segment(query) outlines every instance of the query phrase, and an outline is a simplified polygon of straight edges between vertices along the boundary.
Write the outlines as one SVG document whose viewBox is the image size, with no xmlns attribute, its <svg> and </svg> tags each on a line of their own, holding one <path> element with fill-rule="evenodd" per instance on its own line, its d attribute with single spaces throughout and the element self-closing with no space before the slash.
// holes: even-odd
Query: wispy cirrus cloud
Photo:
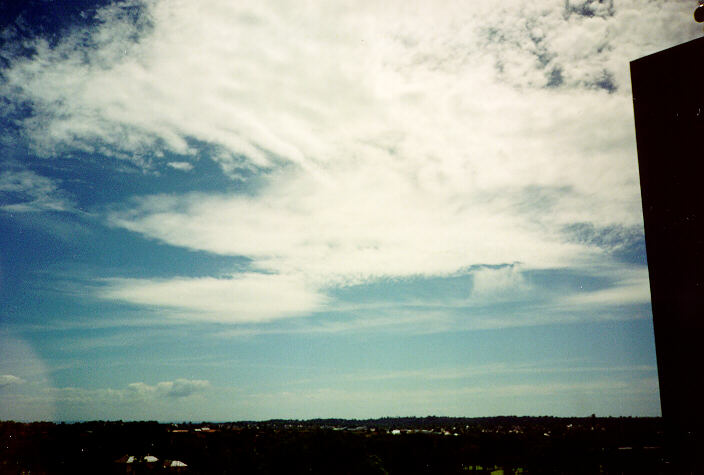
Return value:
<svg viewBox="0 0 704 475">
<path fill-rule="evenodd" d="M 647 268 L 643 266 L 635 267 L 630 267 L 624 266 L 618 269 L 618 277 L 610 287 L 581 292 L 577 292 L 570 295 L 566 295 L 561 299 L 561 303 L 567 306 L 578 307 L 604 307 L 621 305 L 640 304 L 650 303 L 650 282 Z"/>
<path fill-rule="evenodd" d="M 51 387 L 28 384 L 12 393 L 3 394 L 3 398 L 10 406 L 2 417 L 23 415 L 28 420 L 83 420 L 101 418 L 137 420 L 175 420 L 179 415 L 187 417 L 195 413 L 194 408 L 201 404 L 200 397 L 207 394 L 211 387 L 209 381 L 178 378 L 171 381 L 164 381 L 154 384 L 149 384 L 142 382 L 132 383 L 120 388 L 105 387 L 99 388 L 91 388 L 72 386 Z"/>
<path fill-rule="evenodd" d="M 537 415 L 548 414 L 571 416 L 578 414 L 586 416 L 591 413 L 612 414 L 607 405 L 623 400 L 628 400 L 643 414 L 657 415 L 659 411 L 659 401 L 657 397 L 657 378 L 646 376 L 627 381 L 602 378 L 586 381 L 513 384 L 469 385 L 453 388 L 419 388 L 389 387 L 385 390 L 375 389 L 324 387 L 309 389 L 287 389 L 279 392 L 257 393 L 245 396 L 244 401 L 250 411 L 257 413 L 260 408 L 273 401 L 281 401 L 277 407 L 282 414 L 294 412 L 304 417 L 334 417 L 342 413 L 349 417 L 369 417 L 371 401 L 375 402 L 371 413 L 381 416 L 387 414 L 428 414 L 439 413 L 466 417 L 510 414 L 519 411 L 523 414 Z M 324 400 L 329 413 L 320 415 L 318 408 Z M 530 406 L 522 404 L 523 400 L 531 400 Z M 481 412 L 474 412 L 477 407 L 482 407 Z"/>
<path fill-rule="evenodd" d="M 579 361 L 559 362 L 545 361 L 538 363 L 513 363 L 499 362 L 487 364 L 480 364 L 464 367 L 432 368 L 390 371 L 367 371 L 336 374 L 329 377 L 330 382 L 356 382 L 362 384 L 371 381 L 407 380 L 411 381 L 462 380 L 474 382 L 485 391 L 496 385 L 498 378 L 508 375 L 515 379 L 522 375 L 548 381 L 556 375 L 569 375 L 583 378 L 585 374 L 594 375 L 594 379 L 603 379 L 625 377 L 629 379 L 646 377 L 651 378 L 657 374 L 657 368 L 653 365 L 609 366 L 605 365 L 598 366 L 585 364 Z M 302 380 L 298 384 L 306 384 L 309 380 Z"/>
<path fill-rule="evenodd" d="M 29 170 L 10 170 L 0 174 L 0 211 L 19 213 L 24 212 L 51 211 L 67 211 L 72 209 L 72 203 L 54 180 Z"/>
<path fill-rule="evenodd" d="M 179 400 L 206 391 L 211 387 L 209 381 L 203 380 L 177 379 L 173 381 L 164 381 L 152 385 L 141 382 L 131 383 L 122 388 L 101 388 L 65 387 L 33 388 L 35 393 L 30 396 L 38 401 L 49 400 L 54 404 L 80 404 L 100 406 L 102 404 L 137 404 L 141 402 L 146 402 L 164 400 Z M 12 396 L 20 398 L 28 395 L 24 393 L 16 393 Z"/>
</svg>

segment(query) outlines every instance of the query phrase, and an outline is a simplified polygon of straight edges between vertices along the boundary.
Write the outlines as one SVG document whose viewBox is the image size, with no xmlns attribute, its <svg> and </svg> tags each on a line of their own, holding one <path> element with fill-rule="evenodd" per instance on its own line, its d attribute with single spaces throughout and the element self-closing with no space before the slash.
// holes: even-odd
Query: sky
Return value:
<svg viewBox="0 0 704 475">
<path fill-rule="evenodd" d="M 692 17 L 695 2 L 626 0 L 451 1 L 140 1 L 31 1 L 0 6 L 0 403 L 0 419 L 214 421 L 331 417 L 547 415 L 560 416 L 658 416 L 660 409 L 628 62 L 703 35 Z"/>
</svg>

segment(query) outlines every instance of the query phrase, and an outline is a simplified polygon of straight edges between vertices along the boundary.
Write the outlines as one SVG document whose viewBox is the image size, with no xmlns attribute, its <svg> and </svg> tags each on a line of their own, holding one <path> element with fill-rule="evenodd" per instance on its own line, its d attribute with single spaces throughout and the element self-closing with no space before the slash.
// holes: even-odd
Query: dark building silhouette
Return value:
<svg viewBox="0 0 704 475">
<path fill-rule="evenodd" d="M 662 411 L 671 446 L 680 459 L 697 449 L 700 453 L 704 419 L 704 395 L 702 391 L 704 339 L 704 37 L 631 62 L 631 72 L 639 167 L 651 292 Z"/>
</svg>

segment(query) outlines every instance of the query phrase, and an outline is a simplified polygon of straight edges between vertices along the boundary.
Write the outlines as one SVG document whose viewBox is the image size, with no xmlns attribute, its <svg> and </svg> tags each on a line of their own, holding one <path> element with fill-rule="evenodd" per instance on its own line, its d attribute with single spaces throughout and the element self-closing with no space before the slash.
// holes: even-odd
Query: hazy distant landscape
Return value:
<svg viewBox="0 0 704 475">
<path fill-rule="evenodd" d="M 165 473 L 180 472 L 194 474 L 228 473 L 257 474 L 309 473 L 328 474 L 580 473 L 674 473 L 664 448 L 662 420 L 658 418 L 575 418 L 529 417 L 454 418 L 429 416 L 359 420 L 332 419 L 249 421 L 223 423 L 87 422 L 69 424 L 0 422 L 0 473 Z"/>
</svg>

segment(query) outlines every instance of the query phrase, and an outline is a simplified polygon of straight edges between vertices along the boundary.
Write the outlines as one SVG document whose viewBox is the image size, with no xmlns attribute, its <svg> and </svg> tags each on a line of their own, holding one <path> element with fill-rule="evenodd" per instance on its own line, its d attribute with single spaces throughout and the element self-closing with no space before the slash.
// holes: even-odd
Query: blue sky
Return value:
<svg viewBox="0 0 704 475">
<path fill-rule="evenodd" d="M 427 415 L 660 415 L 628 66 L 628 61 L 701 35 L 688 2 L 597 1 L 467 2 L 308 2 L 153 2 L 32 2 L 2 10 L 0 180 L 0 419 L 29 420 L 137 419 L 200 420 Z"/>
</svg>

